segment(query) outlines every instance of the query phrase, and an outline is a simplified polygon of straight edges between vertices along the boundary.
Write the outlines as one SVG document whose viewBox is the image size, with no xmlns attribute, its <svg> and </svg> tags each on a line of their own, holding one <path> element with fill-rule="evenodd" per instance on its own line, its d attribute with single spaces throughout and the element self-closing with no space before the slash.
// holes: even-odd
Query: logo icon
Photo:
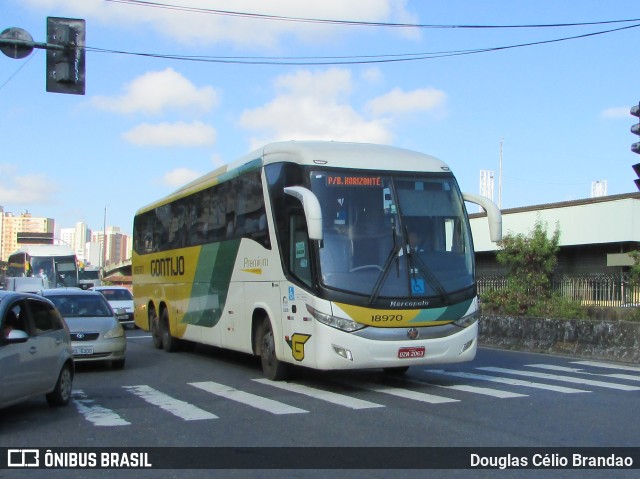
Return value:
<svg viewBox="0 0 640 479">
<path fill-rule="evenodd" d="M 40 451 L 37 449 L 8 449 L 7 454 L 7 467 L 39 467 L 39 455 Z"/>
<path fill-rule="evenodd" d="M 407 330 L 407 337 L 410 339 L 414 340 L 419 338 L 419 331 L 418 329 L 414 327 Z"/>
<path fill-rule="evenodd" d="M 286 339 L 287 344 L 291 347 L 292 351 L 292 355 L 296 361 L 300 361 L 304 360 L 305 355 L 304 346 L 307 341 L 311 338 L 311 335 L 304 334 L 300 333 L 296 333 L 292 335 L 291 339 Z"/>
</svg>

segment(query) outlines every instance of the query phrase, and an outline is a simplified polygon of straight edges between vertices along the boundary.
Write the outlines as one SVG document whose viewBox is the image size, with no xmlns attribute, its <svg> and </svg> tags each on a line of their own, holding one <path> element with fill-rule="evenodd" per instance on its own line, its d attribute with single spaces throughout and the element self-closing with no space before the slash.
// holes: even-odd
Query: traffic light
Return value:
<svg viewBox="0 0 640 479">
<path fill-rule="evenodd" d="M 47 26 L 46 91 L 50 92 L 85 95 L 85 41 L 86 35 L 85 20 L 54 17 L 47 17 Z"/>
<path fill-rule="evenodd" d="M 640 103 L 632 107 L 630 111 L 631 115 L 639 118 L 639 122 L 631 126 L 631 131 L 632 133 L 640 136 Z M 635 163 L 632 167 L 638 178 L 634 180 L 637 187 L 640 191 L 640 163 Z M 640 154 L 640 142 L 636 142 L 631 145 L 631 151 L 635 153 Z"/>
</svg>

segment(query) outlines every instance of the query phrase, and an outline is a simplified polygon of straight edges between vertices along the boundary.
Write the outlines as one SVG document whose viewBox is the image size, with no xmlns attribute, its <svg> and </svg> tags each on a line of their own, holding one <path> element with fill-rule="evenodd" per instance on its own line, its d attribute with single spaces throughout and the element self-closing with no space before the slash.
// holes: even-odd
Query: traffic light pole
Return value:
<svg viewBox="0 0 640 479">
<path fill-rule="evenodd" d="M 631 126 L 630 132 L 634 134 L 640 136 L 640 101 L 639 104 L 634 106 L 629 110 L 631 115 L 639 118 L 639 122 Z M 640 163 L 635 163 L 632 167 L 638 178 L 634 180 L 637 187 L 640 191 Z M 640 142 L 636 142 L 631 145 L 631 151 L 635 153 L 640 154 Z"/>
<path fill-rule="evenodd" d="M 24 30 L 19 28 L 9 28 L 0 33 L 0 51 L 11 58 L 18 59 L 24 58 L 32 53 L 34 48 L 47 50 L 46 69 L 46 91 L 50 92 L 85 95 L 85 37 L 86 33 L 85 20 L 54 17 L 47 17 L 47 43 L 34 42 L 32 36 Z"/>
</svg>

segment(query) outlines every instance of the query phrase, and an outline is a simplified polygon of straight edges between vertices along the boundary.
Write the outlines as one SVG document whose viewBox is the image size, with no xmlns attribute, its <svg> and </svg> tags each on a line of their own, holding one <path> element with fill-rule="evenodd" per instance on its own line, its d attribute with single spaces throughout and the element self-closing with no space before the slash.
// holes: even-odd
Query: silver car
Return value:
<svg viewBox="0 0 640 479">
<path fill-rule="evenodd" d="M 96 291 L 82 290 L 78 288 L 57 288 L 42 291 L 41 294 L 53 302 L 64 318 L 70 330 L 74 360 L 78 362 L 87 361 L 109 361 L 114 369 L 122 369 L 125 364 L 126 338 L 120 319 L 113 310 L 102 294 Z"/>
<path fill-rule="evenodd" d="M 62 406 L 68 404 L 71 396 L 73 378 L 75 373 L 69 329 L 60 314 L 49 300 L 35 294 L 0 291 L 0 378 L 0 407 L 5 407 L 43 394 L 51 406 Z"/>
</svg>

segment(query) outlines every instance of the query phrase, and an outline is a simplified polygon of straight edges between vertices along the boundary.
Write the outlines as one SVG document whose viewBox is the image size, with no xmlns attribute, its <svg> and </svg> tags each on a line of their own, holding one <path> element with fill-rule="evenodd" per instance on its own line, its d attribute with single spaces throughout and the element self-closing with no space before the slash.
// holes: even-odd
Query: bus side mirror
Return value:
<svg viewBox="0 0 640 479">
<path fill-rule="evenodd" d="M 298 199 L 302 204 L 304 211 L 308 229 L 309 238 L 312 240 L 322 240 L 323 236 L 322 227 L 322 213 L 320 204 L 315 194 L 306 188 L 298 186 L 293 186 L 291 187 L 285 187 L 283 192 Z"/>
<path fill-rule="evenodd" d="M 494 202 L 483 196 L 469 193 L 463 193 L 463 200 L 471 202 L 480 205 L 487 213 L 487 217 L 489 225 L 490 238 L 492 242 L 499 242 L 502 238 L 502 216 L 499 208 Z"/>
</svg>

